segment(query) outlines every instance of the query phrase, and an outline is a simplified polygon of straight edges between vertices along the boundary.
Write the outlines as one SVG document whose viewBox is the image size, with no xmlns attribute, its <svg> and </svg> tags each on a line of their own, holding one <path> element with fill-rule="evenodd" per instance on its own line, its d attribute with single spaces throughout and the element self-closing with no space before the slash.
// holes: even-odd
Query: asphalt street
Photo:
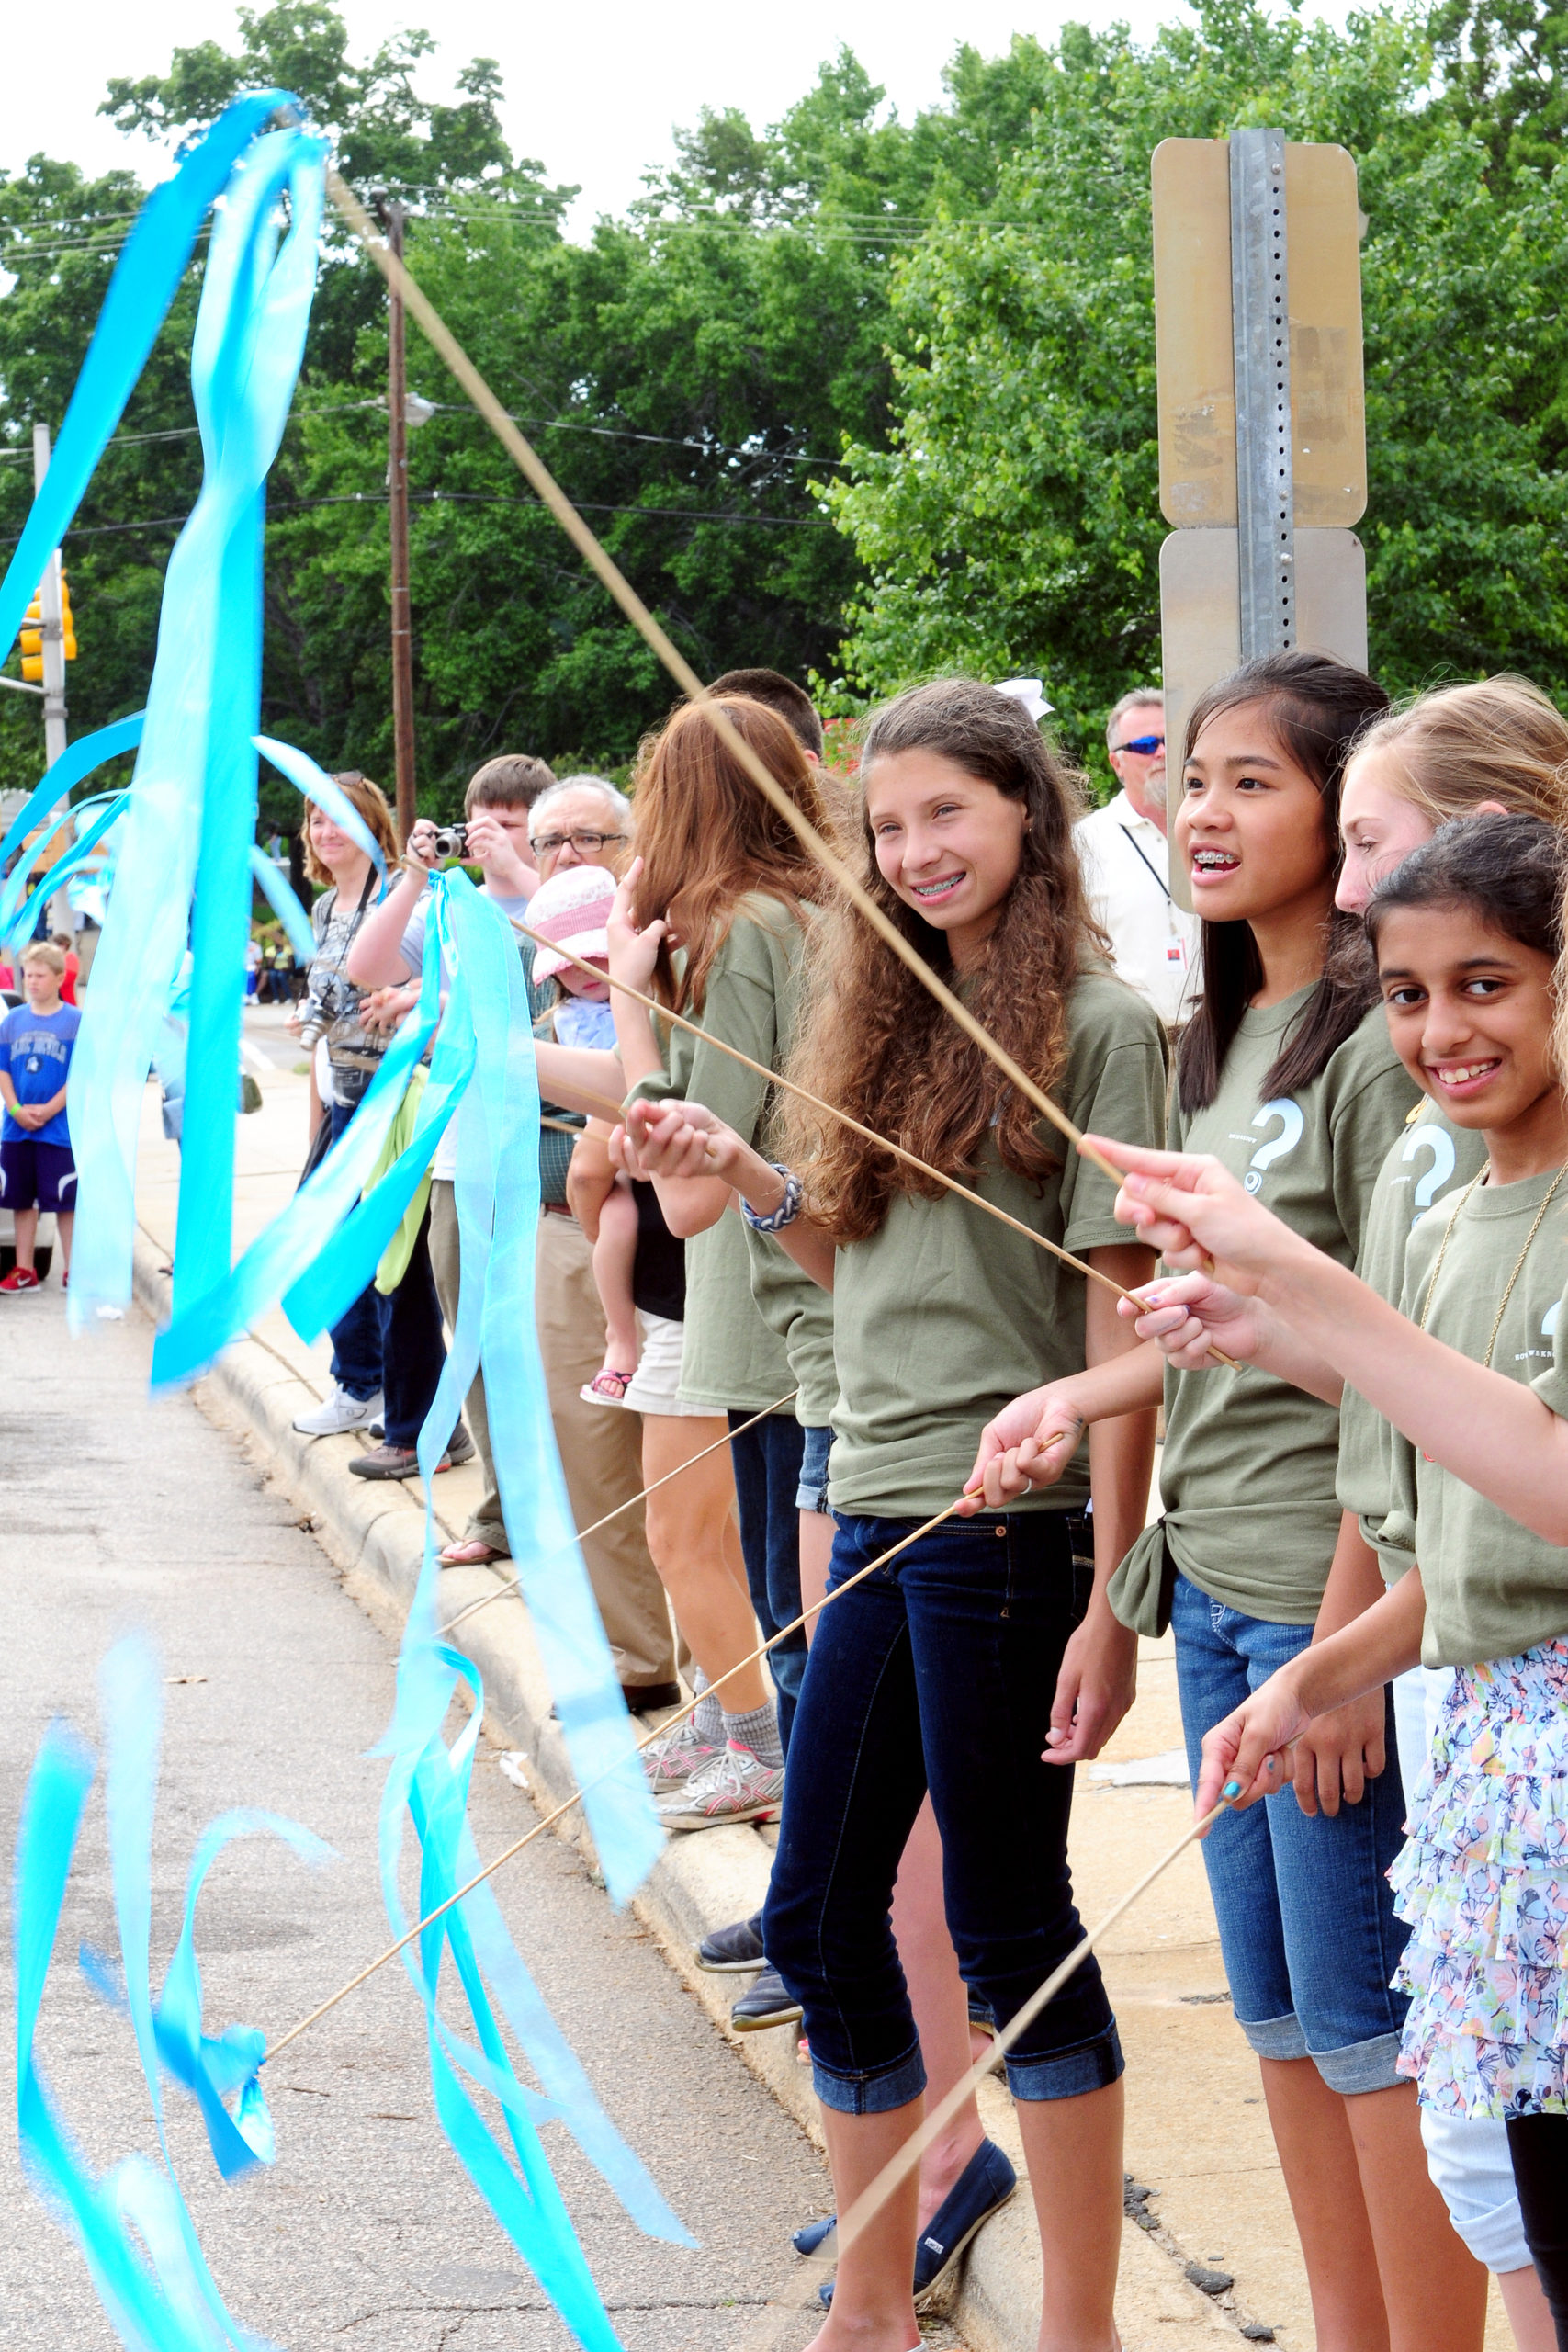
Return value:
<svg viewBox="0 0 1568 2352">
<path fill-rule="evenodd" d="M 187 1857 L 203 1826 L 226 1807 L 254 1804 L 302 1819 L 340 1858 L 314 1874 L 271 1844 L 245 1840 L 219 1860 L 197 1914 L 209 2031 L 237 2020 L 276 2035 L 389 1941 L 374 1874 L 380 1764 L 369 1755 L 390 1713 L 394 1655 L 291 1512 L 187 1397 L 147 1398 L 151 1328 L 139 1315 L 71 1342 L 56 1279 L 37 1295 L 0 1301 L 0 1553 L 7 1629 L 0 1759 L 5 1838 L 13 1844 L 25 1778 L 46 1722 L 62 1712 L 96 1740 L 96 1668 L 119 1631 L 146 1627 L 161 1648 L 166 1711 L 152 1891 L 154 1986 L 175 1940 Z M 276 2166 L 223 2187 L 190 2103 L 169 2094 L 175 2162 L 219 2286 L 243 2324 L 291 2352 L 563 2352 L 571 2340 L 468 2180 L 434 2119 L 420 2007 L 394 1963 L 284 2053 L 267 2087 L 277 2132 Z M 695 2253 L 645 2240 L 557 2123 L 544 2139 L 610 2313 L 627 2352 L 798 2352 L 813 2330 L 788 2233 L 827 2204 L 827 2173 L 808 2142 L 722 2042 L 632 1917 L 616 1917 L 573 1852 L 547 1836 L 496 1882 L 515 1939 L 614 2120 L 700 2243 Z M 156 2142 L 127 2025 L 92 1994 L 74 1963 L 79 1939 L 116 1950 L 99 1788 L 95 1793 L 45 1998 L 39 2046 L 43 2069 L 96 2168 Z M 0 2135 L 0 2346 L 53 2352 L 107 2352 L 114 2342 L 77 2251 L 25 2187 L 10 2125 Z M 495 1851 L 529 1823 L 530 1806 L 481 1743 L 471 1815 L 480 1853 Z"/>
</svg>

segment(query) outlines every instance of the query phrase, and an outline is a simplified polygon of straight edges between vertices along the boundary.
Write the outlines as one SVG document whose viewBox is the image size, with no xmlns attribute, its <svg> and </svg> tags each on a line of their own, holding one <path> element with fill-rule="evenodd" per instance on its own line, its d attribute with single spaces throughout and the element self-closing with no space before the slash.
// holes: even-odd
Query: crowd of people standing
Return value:
<svg viewBox="0 0 1568 2352">
<path fill-rule="evenodd" d="M 1543 2188 L 1568 2130 L 1563 1708 L 1568 1519 L 1490 1488 L 1427 1393 L 1381 1385 L 1377 1305 L 1537 1408 L 1545 1461 L 1568 1405 L 1556 1351 L 1568 1132 L 1551 1033 L 1562 926 L 1568 726 L 1521 680 L 1444 689 L 1395 712 L 1371 678 L 1319 656 L 1253 663 L 1200 700 L 1168 777 L 1160 695 L 1123 695 L 1106 729 L 1119 794 L 1100 809 L 1012 694 L 962 678 L 911 690 L 873 716 L 852 784 L 823 768 L 821 723 L 801 688 L 767 671 L 716 681 L 723 715 L 809 826 L 833 838 L 905 940 L 1128 1178 L 1071 1152 L 833 887 L 706 711 L 683 706 L 644 747 L 631 793 L 519 756 L 489 762 L 468 787 L 466 853 L 490 898 L 522 925 L 542 1092 L 537 1331 L 571 1501 L 588 1566 L 629 1708 L 701 1703 L 646 1752 L 654 1804 L 671 1831 L 783 1816 L 766 1909 L 706 1939 L 700 1958 L 746 1977 L 735 2024 L 804 2028 L 840 2207 L 853 2200 L 1080 1936 L 1066 1852 L 1073 1779 L 1133 1704 L 1138 1634 L 1172 1633 L 1192 1777 L 1233 1792 L 1203 1847 L 1236 2020 L 1256 2053 L 1325 2352 L 1479 2352 L 1491 2270 L 1522 2352 L 1568 2344 L 1561 2198 Z M 1007 2055 L 1045 2267 L 1043 2347 L 1110 2352 L 1120 2238 L 1123 2059 L 1103 1980 L 1091 1959 Z M 319 808 L 309 820 L 317 944 L 299 1019 L 318 1014 L 312 1147 L 344 1133 L 418 983 L 435 828 L 416 824 L 385 895 L 363 851 Z M 451 1129 L 401 1280 L 358 1301 L 334 1330 L 333 1390 L 302 1431 L 365 1433 L 359 1476 L 407 1477 L 461 1292 Z M 1017 2182 L 969 2101 L 839 2263 L 818 2346 L 912 2352 L 921 2302 Z M 479 1453 L 483 1498 L 445 1561 L 480 1566 L 507 1556 L 479 1375 L 441 1464 Z M 1361 1281 L 1332 1347 L 1258 1268 Z M 394 862 L 385 799 L 353 775 L 338 782 Z M 786 1080 L 951 1180 L 924 1175 L 763 1073 Z M 1159 1412 L 1163 1516 L 1145 1525 Z M 828 1594 L 818 1623 L 750 1657 Z"/>
</svg>

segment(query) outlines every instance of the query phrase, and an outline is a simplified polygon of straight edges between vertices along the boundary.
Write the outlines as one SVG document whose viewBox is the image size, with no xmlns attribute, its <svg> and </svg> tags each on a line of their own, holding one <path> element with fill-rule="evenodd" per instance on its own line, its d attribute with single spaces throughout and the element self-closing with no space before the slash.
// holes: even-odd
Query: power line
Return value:
<svg viewBox="0 0 1568 2352">
<path fill-rule="evenodd" d="M 591 501 L 578 501 L 583 510 L 611 514 L 716 524 L 728 526 L 834 527 L 827 518 L 813 515 L 784 516 L 695 509 L 614 504 Z M 487 503 L 538 511 L 537 502 L 495 494 L 435 490 L 411 493 L 411 503 L 428 506 L 462 503 Z M 70 528 L 64 536 L 68 541 L 96 537 L 184 528 L 188 514 L 141 521 Z M 387 492 L 357 492 L 270 503 L 268 516 L 338 504 L 387 504 Z M 16 545 L 20 533 L 6 536 L 0 544 Z"/>
</svg>

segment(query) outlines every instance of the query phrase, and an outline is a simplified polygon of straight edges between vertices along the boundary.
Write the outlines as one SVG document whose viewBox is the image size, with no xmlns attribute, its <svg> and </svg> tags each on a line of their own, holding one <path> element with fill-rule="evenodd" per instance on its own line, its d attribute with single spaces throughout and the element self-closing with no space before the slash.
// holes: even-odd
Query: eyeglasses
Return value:
<svg viewBox="0 0 1568 2352">
<path fill-rule="evenodd" d="M 1111 748 L 1113 752 L 1129 752 L 1143 756 L 1148 756 L 1164 748 L 1166 740 L 1163 734 L 1150 734 L 1133 739 Z"/>
<path fill-rule="evenodd" d="M 569 842 L 581 854 L 587 856 L 597 855 L 606 844 L 624 841 L 626 837 L 624 832 L 605 832 L 582 831 L 569 834 L 552 833 L 534 838 L 531 844 L 535 852 L 542 855 L 557 853 Z"/>
</svg>

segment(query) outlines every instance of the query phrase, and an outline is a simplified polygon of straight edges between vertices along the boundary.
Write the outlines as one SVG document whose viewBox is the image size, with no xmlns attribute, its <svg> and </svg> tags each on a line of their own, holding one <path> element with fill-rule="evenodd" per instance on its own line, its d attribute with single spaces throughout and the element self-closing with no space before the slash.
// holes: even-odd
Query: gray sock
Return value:
<svg viewBox="0 0 1568 2352">
<path fill-rule="evenodd" d="M 724 1736 L 729 1743 L 750 1750 L 761 1764 L 769 1769 L 781 1769 L 784 1762 L 775 1709 L 772 1702 L 764 1702 L 762 1707 L 746 1713 L 723 1715 Z"/>
<path fill-rule="evenodd" d="M 702 1668 L 694 1663 L 693 1691 L 701 1702 L 695 1710 L 692 1721 L 698 1737 L 710 1747 L 723 1746 L 725 1738 L 725 1719 L 718 1699 L 711 1695 L 708 1679 Z"/>
</svg>

